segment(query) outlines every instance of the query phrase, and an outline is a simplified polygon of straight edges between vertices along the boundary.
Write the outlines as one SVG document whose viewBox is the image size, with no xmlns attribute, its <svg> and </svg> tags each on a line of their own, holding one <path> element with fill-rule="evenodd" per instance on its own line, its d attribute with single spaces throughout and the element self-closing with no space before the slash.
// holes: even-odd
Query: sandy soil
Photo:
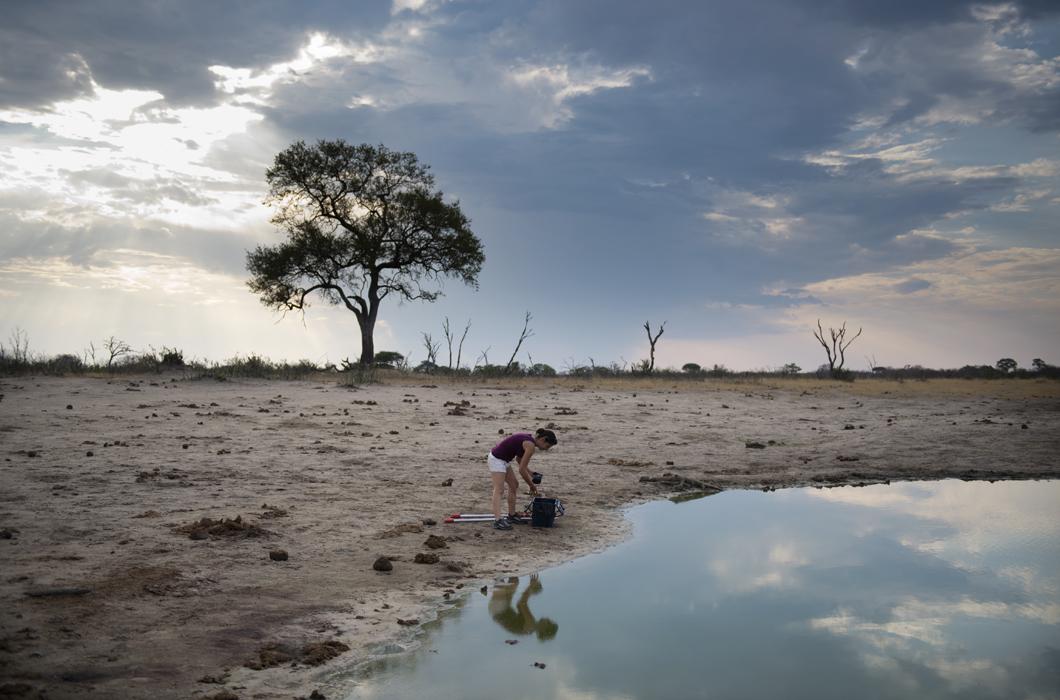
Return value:
<svg viewBox="0 0 1060 700">
<path fill-rule="evenodd" d="M 190 698 L 232 691 L 240 698 L 291 698 L 317 692 L 341 698 L 344 670 L 378 652 L 402 649 L 439 606 L 496 575 L 528 572 L 615 543 L 628 533 L 620 507 L 649 499 L 721 488 L 772 488 L 950 477 L 992 479 L 1060 477 L 1060 390 L 1055 382 L 860 383 L 840 386 L 810 381 L 719 385 L 544 383 L 511 385 L 392 383 L 355 388 L 320 382 L 219 381 L 161 376 L 135 379 L 0 379 L 0 697 Z M 484 524 L 442 525 L 445 513 L 489 510 L 485 454 L 500 435 L 552 424 L 561 444 L 531 463 L 545 475 L 544 490 L 565 500 L 567 513 L 554 529 L 499 532 Z M 211 528 L 187 528 L 203 518 L 240 520 Z M 372 570 L 381 554 L 393 560 L 392 572 Z M 438 563 L 415 563 L 417 553 L 439 554 Z M 443 538 L 438 550 L 424 545 L 431 534 Z M 288 560 L 272 561 L 270 551 L 283 549 Z"/>
</svg>

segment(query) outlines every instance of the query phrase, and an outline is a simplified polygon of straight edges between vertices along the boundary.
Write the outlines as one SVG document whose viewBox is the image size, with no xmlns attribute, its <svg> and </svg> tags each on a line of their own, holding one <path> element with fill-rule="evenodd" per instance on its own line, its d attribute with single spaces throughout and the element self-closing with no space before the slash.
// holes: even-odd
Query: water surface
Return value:
<svg viewBox="0 0 1060 700">
<path fill-rule="evenodd" d="M 428 630 L 419 651 L 369 668 L 349 698 L 499 699 L 766 698 L 1016 698 L 1034 700 L 1060 697 L 1060 482 L 976 482 L 944 481 L 827 489 L 798 489 L 769 493 L 734 491 L 687 503 L 652 503 L 630 510 L 635 536 L 618 547 L 527 577 L 500 581 Z"/>
</svg>

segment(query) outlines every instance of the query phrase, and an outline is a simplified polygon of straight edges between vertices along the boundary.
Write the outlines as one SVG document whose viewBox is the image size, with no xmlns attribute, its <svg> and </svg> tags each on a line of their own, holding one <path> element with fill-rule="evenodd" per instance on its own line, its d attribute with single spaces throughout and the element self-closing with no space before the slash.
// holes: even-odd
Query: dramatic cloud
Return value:
<svg viewBox="0 0 1060 700">
<path fill-rule="evenodd" d="M 671 321 L 661 349 L 666 363 L 718 362 L 740 367 L 816 361 L 807 325 L 819 315 L 860 325 L 888 363 L 954 364 L 994 361 L 1000 343 L 982 328 L 1004 328 L 1010 354 L 1043 355 L 1056 339 L 1056 225 L 1060 204 L 1060 18 L 1053 3 L 768 2 L 764 4 L 533 0 L 492 3 L 440 0 L 289 5 L 270 1 L 259 3 L 13 3 L 0 30 L 0 262 L 19 260 L 19 304 L 35 307 L 26 284 L 55 285 L 55 277 L 27 275 L 34 262 L 73 276 L 60 262 L 101 269 L 114 249 L 170 257 L 238 290 L 243 282 L 243 250 L 278 237 L 268 222 L 263 175 L 274 154 L 295 139 L 342 138 L 414 151 L 432 167 L 445 194 L 460 199 L 488 253 L 480 293 L 452 287 L 437 305 L 389 308 L 395 344 L 406 351 L 444 315 L 474 318 L 479 347 L 508 345 L 511 321 L 528 308 L 536 314 L 535 360 L 638 359 L 646 349 L 638 331 L 643 317 Z M 0 286 L 10 297 L 15 266 L 0 264 Z M 943 319 L 951 337 L 922 341 Z M 154 303 L 151 292 L 129 292 L 133 305 Z M 105 276 L 81 280 L 105 290 Z M 285 321 L 279 326 L 297 335 L 303 327 Z M 170 343 L 196 344 L 193 332 Z"/>
</svg>

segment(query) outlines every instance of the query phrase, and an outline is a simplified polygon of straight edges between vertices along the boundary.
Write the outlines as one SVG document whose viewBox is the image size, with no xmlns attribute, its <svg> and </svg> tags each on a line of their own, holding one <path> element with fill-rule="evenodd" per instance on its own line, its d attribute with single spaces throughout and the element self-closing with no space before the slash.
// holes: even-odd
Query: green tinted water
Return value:
<svg viewBox="0 0 1060 700">
<path fill-rule="evenodd" d="M 484 597 L 476 593 L 426 634 L 419 651 L 378 664 L 361 675 L 350 700 L 369 698 L 491 699 L 826 698 L 1060 698 L 1060 482 L 971 483 L 948 481 L 851 488 L 790 490 L 773 493 L 731 492 L 683 504 L 653 503 L 630 510 L 636 535 L 621 546 L 527 577 L 497 582 Z"/>
</svg>

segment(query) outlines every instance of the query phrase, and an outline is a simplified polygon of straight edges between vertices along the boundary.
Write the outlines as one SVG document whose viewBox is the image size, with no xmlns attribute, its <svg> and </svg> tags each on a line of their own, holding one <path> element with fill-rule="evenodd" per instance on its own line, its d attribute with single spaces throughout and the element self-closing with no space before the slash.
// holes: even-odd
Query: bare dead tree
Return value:
<svg viewBox="0 0 1060 700">
<path fill-rule="evenodd" d="M 452 335 L 448 317 L 446 316 L 443 323 L 443 330 L 446 340 L 448 348 L 448 368 L 451 372 L 453 368 L 453 355 L 452 351 L 453 335 Z"/>
<path fill-rule="evenodd" d="M 529 323 L 532 318 L 531 312 L 527 311 L 524 320 L 524 326 L 521 332 L 514 350 L 510 358 L 505 367 L 505 374 L 511 373 L 510 372 L 516 356 L 523 342 L 528 338 L 534 335 L 533 329 L 529 329 Z"/>
<path fill-rule="evenodd" d="M 89 345 L 82 353 L 82 357 L 84 364 L 94 368 L 97 364 L 96 353 L 96 349 L 94 345 L 94 342 L 90 341 Z"/>
<path fill-rule="evenodd" d="M 29 344 L 28 333 L 23 329 L 19 327 L 15 327 L 10 334 L 9 340 L 10 346 L 9 351 L 12 359 L 17 363 L 23 364 L 29 361 Z"/>
<path fill-rule="evenodd" d="M 436 357 L 440 347 L 440 343 L 433 341 L 431 334 L 424 332 L 421 333 L 422 341 L 427 353 L 428 373 L 432 367 L 437 367 Z"/>
<path fill-rule="evenodd" d="M 103 341 L 102 349 L 107 352 L 108 356 L 106 368 L 109 370 L 112 368 L 113 362 L 118 358 L 125 355 L 131 354 L 133 350 L 129 344 L 113 336 L 111 336 Z"/>
<path fill-rule="evenodd" d="M 845 350 L 862 334 L 862 327 L 852 338 L 846 339 L 847 328 L 846 330 L 845 320 L 839 329 L 829 328 L 829 334 L 830 342 L 826 340 L 824 331 L 821 325 L 820 319 L 818 319 L 817 330 L 813 332 L 814 336 L 824 348 L 828 359 L 830 374 L 834 377 L 842 371 L 845 361 Z"/>
<path fill-rule="evenodd" d="M 650 345 L 650 361 L 646 371 L 650 374 L 654 371 L 656 343 L 663 333 L 666 321 L 665 321 L 659 326 L 658 333 L 653 337 L 649 322 L 646 321 L 643 327 L 646 330 Z"/>
<path fill-rule="evenodd" d="M 488 352 L 491 348 L 491 346 L 487 346 L 480 354 L 478 359 L 476 361 L 476 367 L 479 363 L 480 359 L 483 366 L 489 366 L 488 356 Z"/>
<path fill-rule="evenodd" d="M 471 326 L 471 320 L 469 319 L 466 325 L 460 340 L 458 347 L 456 366 L 457 370 L 459 370 L 461 365 L 462 348 L 468 332 Z"/>
</svg>

